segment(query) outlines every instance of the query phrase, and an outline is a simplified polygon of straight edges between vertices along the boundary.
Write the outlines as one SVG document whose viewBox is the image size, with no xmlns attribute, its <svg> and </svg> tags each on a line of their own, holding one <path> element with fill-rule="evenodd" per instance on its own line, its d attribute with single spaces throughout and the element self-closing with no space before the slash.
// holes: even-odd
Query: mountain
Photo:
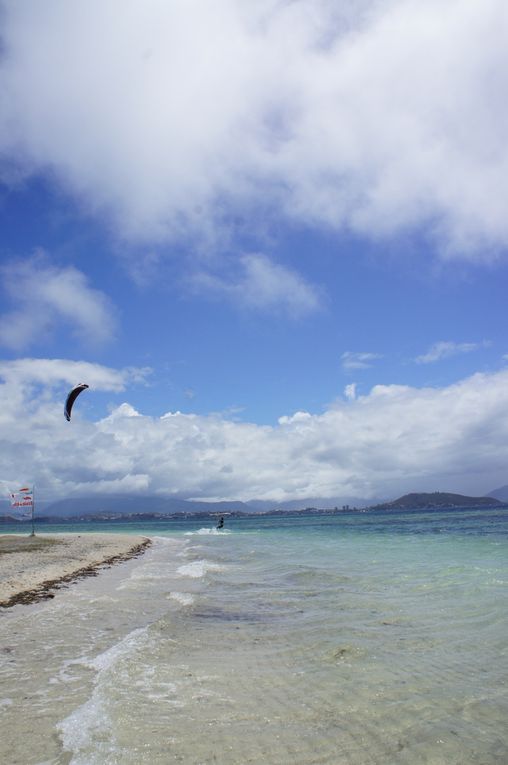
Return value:
<svg viewBox="0 0 508 765">
<path fill-rule="evenodd" d="M 439 492 L 432 493 L 413 493 L 407 494 L 391 502 L 379 504 L 369 509 L 414 509 L 464 507 L 490 507 L 503 504 L 498 499 L 490 497 L 471 497 L 458 494 Z"/>
<path fill-rule="evenodd" d="M 158 516 L 186 514 L 241 513 L 249 514 L 264 513 L 273 511 L 296 512 L 310 508 L 322 510 L 347 509 L 410 509 L 493 506 L 508 502 L 508 485 L 496 491 L 497 497 L 470 497 L 457 494 L 437 492 L 433 493 L 413 493 L 405 495 L 393 501 L 374 504 L 371 500 L 362 499 L 357 497 L 309 498 L 279 502 L 261 500 L 212 502 L 192 500 L 173 497 L 123 495 L 94 495 L 64 499 L 50 503 L 38 502 L 36 506 L 36 518 L 72 518 L 93 517 L 112 518 L 133 515 L 153 515 Z M 0 500 L 0 514 L 2 521 L 10 515 L 10 502 Z"/>
<path fill-rule="evenodd" d="M 231 512 L 237 511 L 244 512 L 253 512 L 244 502 L 215 502 L 193 501 L 170 497 L 124 495 L 102 495 L 63 499 L 49 505 L 41 515 L 47 517 L 76 517 L 106 515 L 152 514 L 170 515 L 176 513 Z"/>
<path fill-rule="evenodd" d="M 505 485 L 491 492 L 489 492 L 489 496 L 493 497 L 503 502 L 508 502 L 508 485 Z"/>
<path fill-rule="evenodd" d="M 255 500 L 246 502 L 238 501 L 224 501 L 214 502 L 191 500 L 174 497 L 165 497 L 150 495 L 144 496 L 116 494 L 118 495 L 93 495 L 63 499 L 50 503 L 37 503 L 36 512 L 37 517 L 49 517 L 72 518 L 87 516 L 146 514 L 169 515 L 180 513 L 214 513 L 229 512 L 256 513 L 269 512 L 273 510 L 298 511 L 309 507 L 322 509 L 341 508 L 346 505 L 350 507 L 362 508 L 372 504 L 372 500 L 353 498 L 306 498 L 299 500 L 291 500 L 279 503 L 273 501 Z M 5 502 L 5 508 L 0 508 L 0 512 L 8 513 L 9 502 Z"/>
</svg>

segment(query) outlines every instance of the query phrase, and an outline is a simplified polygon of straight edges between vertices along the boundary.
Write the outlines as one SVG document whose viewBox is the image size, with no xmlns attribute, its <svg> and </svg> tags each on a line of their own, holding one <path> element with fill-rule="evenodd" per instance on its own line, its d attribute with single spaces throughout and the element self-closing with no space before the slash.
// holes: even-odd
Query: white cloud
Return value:
<svg viewBox="0 0 508 765">
<path fill-rule="evenodd" d="M 356 383 L 352 383 L 350 384 L 345 386 L 344 392 L 345 398 L 353 402 L 356 398 Z"/>
<path fill-rule="evenodd" d="M 4 179 L 48 169 L 92 212 L 107 215 L 123 236 L 152 241 L 193 237 L 215 241 L 235 229 L 285 218 L 338 229 L 344 226 L 377 238 L 427 227 L 439 241 L 442 253 L 487 260 L 508 245 L 508 221 L 504 201 L 508 195 L 507 99 L 508 35 L 506 0 L 368 0 L 338 4 L 323 0 L 226 0 L 164 3 L 159 0 L 92 0 L 69 3 L 64 0 L 2 4 L 2 35 L 0 151 L 9 163 L 3 170 Z"/>
<path fill-rule="evenodd" d="M 83 343 L 92 345 L 104 343 L 112 339 L 116 328 L 115 312 L 108 298 L 101 292 L 90 287 L 86 276 L 74 267 L 59 268 L 50 264 L 45 255 L 39 254 L 29 260 L 10 262 L 1 268 L 4 289 L 14 307 L 11 311 L 0 316 L 0 344 L 18 350 L 26 349 L 35 343 L 50 336 L 61 326 L 70 327 L 73 334 Z"/>
<path fill-rule="evenodd" d="M 346 351 L 341 356 L 342 367 L 346 371 L 351 371 L 361 369 L 365 369 L 371 367 L 373 362 L 383 357 L 381 354 L 366 352 L 356 352 Z"/>
<path fill-rule="evenodd" d="M 195 275 L 192 282 L 195 289 L 226 297 L 244 308 L 281 313 L 285 313 L 296 318 L 318 310 L 320 306 L 318 290 L 307 282 L 296 272 L 288 268 L 272 262 L 265 256 L 258 254 L 242 255 L 234 273 L 226 276 L 203 271 Z"/>
<path fill-rule="evenodd" d="M 21 358 L 10 361 L 0 361 L 0 380 L 2 384 L 0 390 L 19 391 L 22 396 L 27 397 L 33 396 L 33 386 L 48 391 L 63 384 L 70 386 L 74 385 L 81 381 L 86 382 L 92 389 L 115 392 L 121 392 L 131 383 L 141 383 L 151 374 L 151 368 L 128 368 L 117 370 L 94 363 L 82 361 L 73 361 L 65 359 L 51 359 Z"/>
<path fill-rule="evenodd" d="M 457 355 L 469 353 L 485 346 L 485 343 L 481 344 L 477 343 L 458 343 L 450 341 L 441 341 L 436 343 L 424 354 L 416 357 L 415 361 L 420 364 L 425 364 L 432 363 Z"/>
<path fill-rule="evenodd" d="M 452 490 L 477 495 L 505 482 L 508 459 L 508 371 L 490 375 L 478 374 L 446 388 L 414 388 L 406 386 L 376 386 L 369 394 L 338 402 L 319 415 L 303 411 L 281 417 L 275 427 L 235 421 L 223 416 L 170 413 L 158 417 L 146 416 L 126 402 L 102 419 L 93 423 L 80 416 L 70 424 L 64 421 L 58 378 L 65 383 L 79 379 L 94 380 L 94 386 L 116 390 L 132 381 L 126 372 L 56 360 L 25 360 L 19 363 L 3 363 L 0 368 L 0 402 L 2 479 L 34 480 L 46 495 L 56 496 L 108 491 L 158 492 L 209 498 L 263 498 L 275 500 L 315 496 L 392 496 L 411 490 Z"/>
</svg>

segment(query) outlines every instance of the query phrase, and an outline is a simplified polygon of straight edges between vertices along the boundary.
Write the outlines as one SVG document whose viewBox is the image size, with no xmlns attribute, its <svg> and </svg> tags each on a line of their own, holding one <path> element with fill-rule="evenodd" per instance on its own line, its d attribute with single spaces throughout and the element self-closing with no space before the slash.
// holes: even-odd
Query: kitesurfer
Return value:
<svg viewBox="0 0 508 765">
<path fill-rule="evenodd" d="M 224 518 L 222 515 L 219 519 L 219 520 L 216 527 L 218 530 L 223 528 L 224 526 Z"/>
</svg>

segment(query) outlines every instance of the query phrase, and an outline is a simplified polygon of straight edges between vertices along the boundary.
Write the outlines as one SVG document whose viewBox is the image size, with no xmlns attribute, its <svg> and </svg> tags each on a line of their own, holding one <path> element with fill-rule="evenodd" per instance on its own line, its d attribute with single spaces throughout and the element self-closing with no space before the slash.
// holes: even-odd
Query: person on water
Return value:
<svg viewBox="0 0 508 765">
<path fill-rule="evenodd" d="M 224 518 L 225 517 L 221 516 L 217 524 L 216 528 L 218 529 L 222 529 L 224 526 Z"/>
</svg>

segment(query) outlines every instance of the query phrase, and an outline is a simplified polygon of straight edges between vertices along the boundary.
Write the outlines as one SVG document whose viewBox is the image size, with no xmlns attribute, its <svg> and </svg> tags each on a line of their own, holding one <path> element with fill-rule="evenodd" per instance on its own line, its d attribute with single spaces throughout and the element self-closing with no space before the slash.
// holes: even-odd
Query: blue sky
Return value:
<svg viewBox="0 0 508 765">
<path fill-rule="evenodd" d="M 508 162 L 505 101 L 506 43 L 498 17 L 507 15 L 502 2 L 454 0 L 447 4 L 409 0 L 263 2 L 255 7 L 241 0 L 198 3 L 192 12 L 181 3 L 4 3 L 0 87 L 6 107 L 0 120 L 1 309 L 0 320 L 4 482 L 36 480 L 47 496 L 126 491 L 212 498 L 385 497 L 407 490 L 447 490 L 481 494 L 508 481 L 506 292 L 508 228 L 505 201 Z M 70 384 L 90 382 L 69 426 L 60 409 Z M 80 448 L 87 443 L 86 470 Z"/>
</svg>

